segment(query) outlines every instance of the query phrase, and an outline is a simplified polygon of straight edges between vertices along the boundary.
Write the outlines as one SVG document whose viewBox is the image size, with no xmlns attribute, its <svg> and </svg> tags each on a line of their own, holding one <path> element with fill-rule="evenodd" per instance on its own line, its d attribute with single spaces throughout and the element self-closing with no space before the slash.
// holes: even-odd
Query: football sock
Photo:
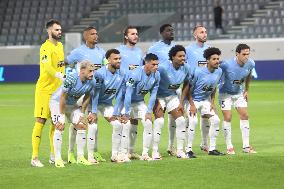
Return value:
<svg viewBox="0 0 284 189">
<path fill-rule="evenodd" d="M 159 118 L 155 119 L 154 123 L 153 138 L 153 152 L 158 152 L 159 145 L 160 141 L 161 134 L 161 130 L 164 124 L 164 118 Z"/>
<path fill-rule="evenodd" d="M 44 125 L 42 123 L 36 122 L 35 122 L 33 129 L 32 136 L 32 159 L 33 159 L 37 157 L 38 157 L 39 151 L 40 142 L 41 142 L 42 129 Z"/>
<path fill-rule="evenodd" d="M 219 126 L 220 120 L 218 116 L 216 115 L 215 115 L 209 118 L 210 127 L 209 132 L 210 145 L 209 150 L 210 151 L 215 150 L 216 148 L 216 142 L 219 131 Z"/>
<path fill-rule="evenodd" d="M 77 146 L 77 159 L 82 157 L 83 155 L 84 157 L 84 149 L 86 145 L 86 130 L 77 130 L 76 140 Z"/>
<path fill-rule="evenodd" d="M 168 149 L 170 149 L 174 146 L 174 142 L 176 129 L 175 121 L 171 114 L 168 114 L 168 128 L 169 138 L 168 145 Z"/>
<path fill-rule="evenodd" d="M 208 146 L 208 137 L 210 126 L 209 127 L 209 122 L 208 118 L 202 118 L 201 116 L 200 121 L 201 137 L 203 147 L 204 146 Z"/>
<path fill-rule="evenodd" d="M 88 159 L 93 159 L 94 157 L 95 144 L 96 140 L 95 139 L 96 135 L 97 125 L 96 123 L 91 123 L 93 124 L 89 124 L 88 127 L 87 142 L 88 140 L 87 144 L 88 154 Z"/>
<path fill-rule="evenodd" d="M 63 132 L 64 131 L 55 130 L 54 135 L 53 141 L 55 154 L 55 159 L 56 161 L 62 159 L 61 156 L 62 139 Z"/>
<path fill-rule="evenodd" d="M 192 146 L 194 138 L 195 132 L 195 130 L 198 124 L 198 120 L 197 116 L 193 116 L 189 117 L 189 126 L 187 131 L 188 131 L 187 143 L 187 147 L 186 151 L 189 152 L 187 151 L 192 151 Z"/>
<path fill-rule="evenodd" d="M 112 156 L 117 156 L 118 154 L 119 149 L 121 141 L 122 124 L 117 120 L 113 121 L 109 123 L 111 124 L 113 128 L 112 137 Z"/>
<path fill-rule="evenodd" d="M 142 154 L 147 154 L 149 150 L 150 146 L 152 142 L 152 123 L 148 118 L 145 122 L 144 120 L 141 121 L 144 128 L 143 133 L 143 150 Z"/>
<path fill-rule="evenodd" d="M 182 116 L 178 117 L 175 121 L 176 125 L 176 130 L 177 146 L 177 150 L 179 151 L 183 151 L 184 144 L 185 140 L 186 130 L 186 122 L 184 117 Z"/>
<path fill-rule="evenodd" d="M 223 128 L 225 140 L 227 147 L 227 149 L 233 148 L 231 137 L 231 122 L 229 122 L 223 121 Z"/>
<path fill-rule="evenodd" d="M 129 147 L 129 151 L 131 154 L 134 150 L 134 148 L 137 136 L 137 125 L 131 124 L 130 128 Z"/>
<path fill-rule="evenodd" d="M 121 151 L 123 154 L 127 154 L 129 145 L 129 140 L 130 130 L 131 124 L 129 120 L 126 124 L 122 124 L 122 130 L 121 145 Z"/>
<path fill-rule="evenodd" d="M 240 120 L 240 127 L 242 135 L 243 144 L 243 148 L 249 147 L 250 146 L 249 143 L 249 135 L 250 129 L 249 124 L 249 120 Z"/>
<path fill-rule="evenodd" d="M 55 127 L 52 123 L 49 128 L 49 134 L 50 148 L 50 154 L 54 154 L 54 152 L 53 139 L 55 128 Z"/>
<path fill-rule="evenodd" d="M 77 131 L 72 123 L 71 122 L 69 129 L 69 141 L 68 152 L 70 153 L 72 152 L 73 154 L 74 150 L 74 146 L 76 141 L 76 137 Z"/>
</svg>

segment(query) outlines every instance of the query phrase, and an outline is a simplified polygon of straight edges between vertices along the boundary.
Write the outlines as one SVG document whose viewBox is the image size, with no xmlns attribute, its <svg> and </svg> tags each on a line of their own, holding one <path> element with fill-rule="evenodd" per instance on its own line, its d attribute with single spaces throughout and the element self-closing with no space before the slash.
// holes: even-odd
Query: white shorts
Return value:
<svg viewBox="0 0 284 189">
<path fill-rule="evenodd" d="M 108 117 L 109 118 L 113 116 L 114 107 L 109 105 L 98 105 L 97 109 L 99 114 L 105 117 Z"/>
<path fill-rule="evenodd" d="M 78 124 L 79 121 L 82 114 L 81 110 L 80 109 L 77 105 L 66 105 L 65 108 L 65 115 L 68 121 L 69 122 L 74 124 Z M 56 124 L 58 122 L 58 118 L 60 114 L 59 106 L 59 102 L 52 100 L 50 100 L 50 105 L 51 117 L 53 124 Z"/>
<path fill-rule="evenodd" d="M 206 115 L 215 115 L 215 114 L 214 110 L 210 110 L 211 108 L 211 102 L 209 100 L 206 100 L 202 101 L 193 101 L 196 108 L 199 113 L 200 111 L 201 116 Z M 187 110 L 187 114 L 189 114 L 190 106 L 190 104 L 188 104 Z"/>
<path fill-rule="evenodd" d="M 172 95 L 170 96 L 161 98 L 157 98 L 159 102 L 162 107 L 162 108 L 167 110 L 167 112 L 170 112 L 175 109 L 178 108 L 180 102 L 178 96 L 176 95 Z"/>
<path fill-rule="evenodd" d="M 147 112 L 147 107 L 145 103 L 146 102 L 141 101 L 143 102 L 139 102 L 131 104 L 130 109 L 130 117 L 134 119 L 144 119 Z M 121 112 L 122 112 L 123 115 L 125 112 L 125 108 L 123 108 Z"/>
<path fill-rule="evenodd" d="M 225 93 L 220 93 L 219 96 L 219 103 L 222 111 L 223 110 L 231 110 L 231 108 L 232 104 L 235 108 L 242 107 L 247 107 L 247 102 L 244 97 L 243 94 L 232 95 Z"/>
</svg>

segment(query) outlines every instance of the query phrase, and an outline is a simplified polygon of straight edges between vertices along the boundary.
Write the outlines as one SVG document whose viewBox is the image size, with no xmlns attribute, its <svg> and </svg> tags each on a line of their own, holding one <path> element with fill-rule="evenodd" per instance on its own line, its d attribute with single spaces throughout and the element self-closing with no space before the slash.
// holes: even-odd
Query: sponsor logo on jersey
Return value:
<svg viewBox="0 0 284 189">
<path fill-rule="evenodd" d="M 202 90 L 207 92 L 212 91 L 213 91 L 214 88 L 211 86 L 204 86 L 202 89 Z"/>
<path fill-rule="evenodd" d="M 244 79 L 240 80 L 233 80 L 233 84 L 241 85 L 244 81 Z"/>
<path fill-rule="evenodd" d="M 130 64 L 129 66 L 129 70 L 132 70 L 138 67 L 140 65 Z"/>
<path fill-rule="evenodd" d="M 198 61 L 198 67 L 206 67 L 207 65 L 207 61 Z"/>
<path fill-rule="evenodd" d="M 169 85 L 168 89 L 172 89 L 175 90 L 179 88 L 181 84 L 171 84 L 173 85 Z"/>
<path fill-rule="evenodd" d="M 106 94 L 110 94 L 108 95 L 112 94 L 116 94 L 116 89 L 108 89 L 110 88 L 106 89 L 104 93 Z"/>
</svg>

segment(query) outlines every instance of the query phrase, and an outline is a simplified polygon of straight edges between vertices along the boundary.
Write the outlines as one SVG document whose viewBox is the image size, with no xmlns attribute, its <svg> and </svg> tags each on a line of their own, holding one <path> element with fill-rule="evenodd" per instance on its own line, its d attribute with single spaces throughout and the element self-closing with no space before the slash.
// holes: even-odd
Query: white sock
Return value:
<svg viewBox="0 0 284 189">
<path fill-rule="evenodd" d="M 223 128 L 225 140 L 227 147 L 227 149 L 233 148 L 231 137 L 231 122 L 229 122 L 223 121 Z"/>
<path fill-rule="evenodd" d="M 187 152 L 192 151 L 192 146 L 194 138 L 195 132 L 195 130 L 198 124 L 198 119 L 196 114 L 195 116 L 193 116 L 189 117 L 189 126 L 187 132 L 188 130 L 187 135 L 188 133 L 187 142 L 187 148 L 186 150 Z"/>
<path fill-rule="evenodd" d="M 77 131 L 72 123 L 71 122 L 69 129 L 69 144 L 68 151 L 69 153 L 73 153 L 74 152 L 74 148 L 76 141 L 76 137 Z"/>
<path fill-rule="evenodd" d="M 121 141 L 122 124 L 117 120 L 113 121 L 109 123 L 111 124 L 113 128 L 112 137 L 112 156 L 117 156 L 118 154 Z"/>
<path fill-rule="evenodd" d="M 215 150 L 216 148 L 216 142 L 219 131 L 219 126 L 220 120 L 218 116 L 216 115 L 213 116 L 209 118 L 210 127 L 209 132 L 209 136 L 210 144 L 209 151 Z"/>
<path fill-rule="evenodd" d="M 164 118 L 160 117 L 162 118 L 159 118 L 155 119 L 154 123 L 153 142 L 153 152 L 158 152 L 160 140 L 161 134 L 161 130 L 164 124 Z"/>
<path fill-rule="evenodd" d="M 175 120 L 176 126 L 176 130 L 177 146 L 177 151 L 183 151 L 184 144 L 185 140 L 186 130 L 186 122 L 184 117 L 182 116 L 180 117 L 179 117 Z"/>
<path fill-rule="evenodd" d="M 129 142 L 130 130 L 131 124 L 129 120 L 126 124 L 122 124 L 122 131 L 121 146 L 121 151 L 123 154 L 127 154 L 129 145 Z"/>
<path fill-rule="evenodd" d="M 249 141 L 249 133 L 250 131 L 249 120 L 240 120 L 240 127 L 242 135 L 243 144 L 243 148 L 246 148 L 250 146 Z"/>
<path fill-rule="evenodd" d="M 185 141 L 185 145 L 187 148 L 188 144 L 188 134 L 189 122 L 189 118 L 187 115 L 185 118 L 186 126 L 186 130 Z"/>
<path fill-rule="evenodd" d="M 208 118 L 202 118 L 201 116 L 200 121 L 201 137 L 202 142 L 201 145 L 207 147 L 208 147 L 208 138 L 210 126 Z"/>
<path fill-rule="evenodd" d="M 86 143 L 86 130 L 77 130 L 76 140 L 77 146 L 77 159 L 82 158 L 80 157 L 84 156 L 84 150 Z"/>
<path fill-rule="evenodd" d="M 56 129 L 54 133 L 53 141 L 54 147 L 55 156 L 55 160 L 59 160 L 62 159 L 61 155 L 62 139 L 63 131 L 60 131 Z"/>
<path fill-rule="evenodd" d="M 175 121 L 171 114 L 168 114 L 168 130 L 169 136 L 168 147 L 169 151 L 173 146 L 174 148 L 174 143 L 176 128 Z"/>
<path fill-rule="evenodd" d="M 94 159 L 94 154 L 93 156 L 95 149 L 96 138 L 97 124 L 95 123 L 91 123 L 93 124 L 89 124 L 88 127 L 87 142 L 88 140 L 87 144 L 88 154 L 88 159 Z"/>
<path fill-rule="evenodd" d="M 143 150 L 142 154 L 147 154 L 149 150 L 150 146 L 152 142 L 152 136 L 153 138 L 152 131 L 152 123 L 148 118 L 145 122 L 144 120 L 141 121 L 144 128 L 143 133 Z"/>
<path fill-rule="evenodd" d="M 137 125 L 131 124 L 130 128 L 130 132 L 129 145 L 129 153 L 130 153 L 134 152 L 134 148 L 137 136 Z"/>
</svg>

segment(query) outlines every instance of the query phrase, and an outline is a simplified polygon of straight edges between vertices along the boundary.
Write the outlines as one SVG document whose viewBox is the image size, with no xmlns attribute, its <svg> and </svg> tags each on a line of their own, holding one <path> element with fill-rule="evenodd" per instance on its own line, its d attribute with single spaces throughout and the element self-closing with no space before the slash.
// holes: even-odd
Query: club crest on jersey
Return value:
<svg viewBox="0 0 284 189">
<path fill-rule="evenodd" d="M 128 85 L 133 85 L 135 81 L 134 80 L 133 78 L 129 78 L 127 84 Z"/>
<path fill-rule="evenodd" d="M 47 63 L 48 62 L 48 58 L 47 55 L 43 55 L 41 59 L 42 63 Z"/>
</svg>

